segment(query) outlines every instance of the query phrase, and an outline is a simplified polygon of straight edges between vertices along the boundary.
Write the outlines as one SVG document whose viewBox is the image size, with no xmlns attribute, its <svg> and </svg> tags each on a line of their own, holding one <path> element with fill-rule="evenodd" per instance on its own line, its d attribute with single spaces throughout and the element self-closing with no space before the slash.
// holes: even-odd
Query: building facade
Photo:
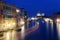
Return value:
<svg viewBox="0 0 60 40">
<path fill-rule="evenodd" d="M 18 8 L 14 6 L 1 1 L 1 0 L 0 1 L 0 40 L 18 40 L 19 39 L 18 36 L 19 33 L 20 35 L 20 36 L 21 39 L 19 40 L 23 39 L 24 35 L 25 28 L 24 21 L 24 8 Z M 21 29 L 21 34 L 20 32 L 18 33 L 17 30 L 19 30 L 20 31 Z"/>
</svg>

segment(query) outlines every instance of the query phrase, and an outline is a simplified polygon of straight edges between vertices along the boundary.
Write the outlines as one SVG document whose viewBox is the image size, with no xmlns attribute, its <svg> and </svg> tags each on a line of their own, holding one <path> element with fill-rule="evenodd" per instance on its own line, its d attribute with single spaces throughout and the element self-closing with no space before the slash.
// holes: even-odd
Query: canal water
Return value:
<svg viewBox="0 0 60 40">
<path fill-rule="evenodd" d="M 45 21 L 41 21 L 39 25 L 39 28 L 35 31 L 26 36 L 25 35 L 25 40 L 58 40 L 57 31 L 57 29 L 55 25 L 54 25 L 52 30 L 51 26 L 52 27 L 51 23 L 46 23 Z"/>
<path fill-rule="evenodd" d="M 50 23 L 48 21 L 48 23 L 43 20 L 38 22 L 36 20 L 36 22 L 31 22 L 29 25 L 28 29 L 25 30 L 23 25 L 22 29 L 24 30 L 18 31 L 14 31 L 16 30 L 4 32 L 4 36 L 5 35 L 3 39 L 0 40 L 58 40 L 58 36 L 56 35 L 58 35 L 56 25 L 55 27 L 55 23 L 54 26 Z M 38 23 L 39 25 L 40 26 L 35 26 L 35 23 L 37 24 Z M 52 27 L 53 27 L 53 28 L 52 29 Z"/>
</svg>

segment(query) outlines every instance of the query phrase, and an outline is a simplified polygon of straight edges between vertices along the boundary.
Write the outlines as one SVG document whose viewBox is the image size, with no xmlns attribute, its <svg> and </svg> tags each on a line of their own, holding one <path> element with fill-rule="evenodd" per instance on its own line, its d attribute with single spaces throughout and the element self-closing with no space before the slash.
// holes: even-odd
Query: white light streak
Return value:
<svg viewBox="0 0 60 40">
<path fill-rule="evenodd" d="M 57 23 L 57 26 L 58 38 L 60 40 L 60 19 L 55 20 L 57 21 L 56 25 Z"/>
<path fill-rule="evenodd" d="M 26 29 L 25 32 L 25 36 L 26 36 L 35 31 L 39 28 L 39 23 L 38 21 L 35 25 L 30 28 Z"/>
<path fill-rule="evenodd" d="M 11 34 L 12 38 L 10 39 L 14 40 L 17 40 L 16 31 L 14 30 L 12 30 L 12 36 Z"/>
<path fill-rule="evenodd" d="M 54 20 L 50 19 L 51 27 L 52 33 L 53 31 L 53 21 Z"/>
<path fill-rule="evenodd" d="M 25 34 L 25 28 L 24 24 L 21 28 L 21 39 L 24 40 Z"/>
<path fill-rule="evenodd" d="M 49 24 L 49 20 L 51 19 L 47 18 L 44 18 L 44 19 L 46 23 L 47 30 L 48 30 Z"/>
<path fill-rule="evenodd" d="M 4 36 L 6 36 L 6 40 L 11 40 L 11 32 L 9 31 L 5 33 L 7 34 Z"/>
</svg>

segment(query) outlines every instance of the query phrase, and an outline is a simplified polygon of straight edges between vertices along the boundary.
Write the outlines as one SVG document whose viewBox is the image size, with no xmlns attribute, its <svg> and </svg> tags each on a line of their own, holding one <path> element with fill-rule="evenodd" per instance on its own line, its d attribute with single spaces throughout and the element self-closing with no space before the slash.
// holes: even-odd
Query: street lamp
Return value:
<svg viewBox="0 0 60 40">
<path fill-rule="evenodd" d="M 21 11 L 18 9 L 16 9 L 16 12 L 19 13 Z"/>
</svg>

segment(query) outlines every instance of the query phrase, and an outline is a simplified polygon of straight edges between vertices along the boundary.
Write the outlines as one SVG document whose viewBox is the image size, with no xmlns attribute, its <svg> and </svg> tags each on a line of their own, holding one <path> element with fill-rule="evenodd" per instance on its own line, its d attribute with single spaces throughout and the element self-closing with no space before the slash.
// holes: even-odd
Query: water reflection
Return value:
<svg viewBox="0 0 60 40">
<path fill-rule="evenodd" d="M 59 17 L 54 21 L 56 21 L 56 25 L 58 36 L 58 40 L 60 40 L 60 18 Z"/>
<path fill-rule="evenodd" d="M 17 31 L 14 29 L 15 30 L 10 30 L 6 31 L 6 29 L 3 33 L 5 34 L 3 34 L 4 38 L 3 40 L 24 40 L 25 36 L 26 36 L 33 32 L 39 28 L 39 22 L 35 22 L 37 23 L 31 27 L 27 29 L 25 29 L 24 24 L 21 28 L 21 31 Z"/>
<path fill-rule="evenodd" d="M 16 30 L 12 30 L 5 32 L 4 33 L 4 39 L 2 40 L 25 40 L 25 37 L 29 35 L 31 33 L 36 31 L 34 30 L 42 29 L 40 30 L 42 31 L 39 30 L 40 34 L 39 34 L 41 38 L 42 36 L 42 40 L 44 36 L 45 38 L 43 39 L 49 40 L 53 40 L 54 36 L 58 34 L 54 34 L 55 31 L 53 30 L 57 30 L 53 28 L 53 20 L 47 20 L 49 21 L 43 20 L 43 23 L 40 24 L 40 29 L 39 27 L 39 23 L 41 22 L 37 21 L 32 21 L 35 23 L 31 25 L 33 26 L 31 27 L 30 27 L 27 29 L 24 28 L 24 24 L 21 28 L 21 31 L 17 32 Z M 57 29 L 59 38 L 60 36 L 60 26 L 59 28 L 60 24 L 58 22 L 57 24 Z M 41 25 L 42 25 L 42 26 L 41 27 Z M 41 34 L 42 34 L 42 35 L 41 36 Z M 56 38 L 55 37 L 55 39 L 56 39 Z"/>
</svg>

